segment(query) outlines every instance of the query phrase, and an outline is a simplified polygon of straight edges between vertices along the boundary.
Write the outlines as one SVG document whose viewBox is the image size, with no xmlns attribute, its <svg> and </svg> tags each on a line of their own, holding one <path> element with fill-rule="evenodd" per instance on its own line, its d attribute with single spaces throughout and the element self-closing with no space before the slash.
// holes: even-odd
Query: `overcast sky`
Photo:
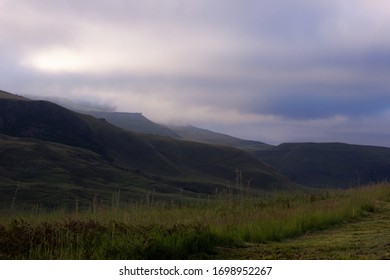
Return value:
<svg viewBox="0 0 390 280">
<path fill-rule="evenodd" d="M 337 142 L 390 146 L 390 0 L 127 0 L 0 0 L 0 89 L 24 95 L 54 96 L 112 106 L 118 111 L 140 112 L 155 122 L 191 124 L 244 138 L 262 141 L 272 144 L 295 141 Z"/>
</svg>

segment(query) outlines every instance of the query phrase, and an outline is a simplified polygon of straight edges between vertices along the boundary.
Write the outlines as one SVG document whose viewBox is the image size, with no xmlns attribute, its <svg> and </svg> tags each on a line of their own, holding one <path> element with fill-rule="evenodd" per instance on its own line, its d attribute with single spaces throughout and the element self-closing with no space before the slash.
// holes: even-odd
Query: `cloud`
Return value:
<svg viewBox="0 0 390 280">
<path fill-rule="evenodd" d="M 388 1 L 350 0 L 311 1 L 307 0 L 268 1 L 264 0 L 213 0 L 183 1 L 179 0 L 145 1 L 104 0 L 66 1 L 54 0 L 18 1 L 2 0 L 0 4 L 0 74 L 2 78 L 0 88 L 21 94 L 34 94 L 42 96 L 61 96 L 110 104 L 122 111 L 141 111 L 155 121 L 186 122 L 239 133 L 243 137 L 257 137 L 274 143 L 285 139 L 344 139 L 351 142 L 358 138 L 369 142 L 370 135 L 381 135 L 381 129 L 385 128 L 390 101 L 389 65 L 390 61 L 390 39 L 387 35 L 390 25 L 390 5 Z"/>
</svg>

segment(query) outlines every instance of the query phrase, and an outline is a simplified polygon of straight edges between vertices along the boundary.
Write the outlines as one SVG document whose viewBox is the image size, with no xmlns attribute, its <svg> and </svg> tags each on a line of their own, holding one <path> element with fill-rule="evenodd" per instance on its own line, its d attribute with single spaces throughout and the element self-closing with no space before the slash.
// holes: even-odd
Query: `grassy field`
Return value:
<svg viewBox="0 0 390 280">
<path fill-rule="evenodd" d="M 292 238 L 287 239 L 282 242 L 269 242 L 261 244 L 250 243 L 240 248 L 219 248 L 219 258 L 224 259 L 285 259 L 289 260 L 310 259 L 334 259 L 369 260 L 390 259 L 390 201 L 384 202 L 377 202 L 377 206 L 374 212 L 355 220 L 348 220 L 324 230 L 311 232 Z"/>
<path fill-rule="evenodd" d="M 214 199 L 196 201 L 189 203 L 146 201 L 148 202 L 126 204 L 120 201 L 119 194 L 114 196 L 112 205 L 93 205 L 87 209 L 79 209 L 76 204 L 72 211 L 63 209 L 47 212 L 37 206 L 27 210 L 3 209 L 0 216 L 0 259 L 267 259 L 372 259 L 389 258 L 389 252 L 390 198 L 390 183 L 349 190 L 326 190 L 311 194 L 303 193 L 285 193 L 265 194 L 260 197 L 222 195 Z"/>
</svg>

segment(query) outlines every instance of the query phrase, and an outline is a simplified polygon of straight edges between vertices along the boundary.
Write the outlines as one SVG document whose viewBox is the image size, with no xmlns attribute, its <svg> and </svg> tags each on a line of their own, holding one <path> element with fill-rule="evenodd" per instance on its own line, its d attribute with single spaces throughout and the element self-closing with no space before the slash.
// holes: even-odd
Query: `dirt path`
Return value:
<svg viewBox="0 0 390 280">
<path fill-rule="evenodd" d="M 390 202 L 380 203 L 380 210 L 363 218 L 359 221 L 345 223 L 336 227 L 319 232 L 310 233 L 303 236 L 279 242 L 275 242 L 267 244 L 248 244 L 248 247 L 231 249 L 220 248 L 220 256 L 225 259 L 285 259 L 289 260 L 302 259 L 370 259 L 374 260 L 383 259 L 390 259 Z"/>
</svg>

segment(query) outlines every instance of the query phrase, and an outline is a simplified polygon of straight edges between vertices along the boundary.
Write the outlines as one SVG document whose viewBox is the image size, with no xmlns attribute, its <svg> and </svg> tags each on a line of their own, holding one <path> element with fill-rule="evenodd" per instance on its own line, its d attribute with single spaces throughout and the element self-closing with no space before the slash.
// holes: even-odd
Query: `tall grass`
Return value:
<svg viewBox="0 0 390 280">
<path fill-rule="evenodd" d="M 75 207 L 74 211 L 61 210 L 48 212 L 38 208 L 30 211 L 18 211 L 10 209 L 3 213 L 0 220 L 0 258 L 7 259 L 166 259 L 211 258 L 216 246 L 239 246 L 248 242 L 257 243 L 277 241 L 314 231 L 325 229 L 345 221 L 357 219 L 379 209 L 381 201 L 390 201 L 390 184 L 381 184 L 344 191 L 329 190 L 311 194 L 276 194 L 259 197 L 238 197 L 223 195 L 213 200 L 200 200 L 195 203 L 183 205 L 175 203 L 161 202 L 121 205 L 119 198 L 115 196 L 115 202 L 106 206 L 101 205 L 82 210 Z"/>
</svg>

